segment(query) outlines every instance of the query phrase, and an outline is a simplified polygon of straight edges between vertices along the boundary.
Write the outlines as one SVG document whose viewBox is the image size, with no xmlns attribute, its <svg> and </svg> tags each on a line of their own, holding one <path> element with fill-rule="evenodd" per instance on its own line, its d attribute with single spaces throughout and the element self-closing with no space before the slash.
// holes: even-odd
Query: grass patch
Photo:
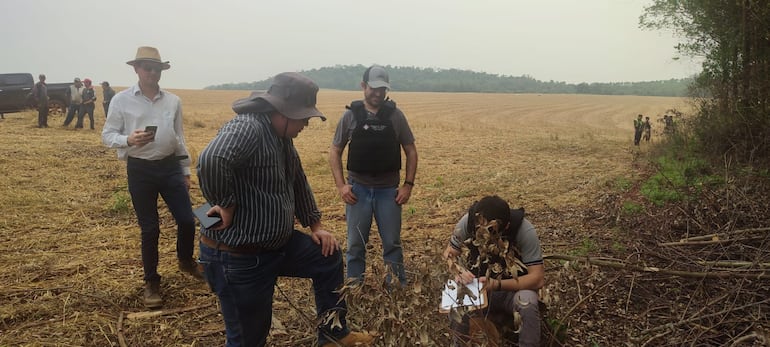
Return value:
<svg viewBox="0 0 770 347">
<path fill-rule="evenodd" d="M 596 252 L 598 248 L 597 244 L 591 238 L 584 237 L 581 242 L 579 248 L 572 250 L 570 253 L 575 256 L 585 256 Z"/>
<path fill-rule="evenodd" d="M 683 150 L 684 147 L 675 145 L 654 161 L 659 171 L 642 184 L 641 193 L 648 199 L 657 206 L 662 206 L 668 202 L 679 201 L 699 195 L 705 185 L 723 184 L 724 178 L 711 174 L 710 164 L 695 153 Z M 676 148 L 683 151 L 679 153 Z"/>
<path fill-rule="evenodd" d="M 619 177 L 615 179 L 614 184 L 614 188 L 619 191 L 624 192 L 626 192 L 630 190 L 633 186 L 633 182 L 629 179 L 625 177 Z"/>
<path fill-rule="evenodd" d="M 640 213 L 644 210 L 643 206 L 637 203 L 629 201 L 627 201 L 623 203 L 622 208 L 622 212 L 626 215 L 635 215 Z"/>
<path fill-rule="evenodd" d="M 119 214 L 123 214 L 131 212 L 131 201 L 130 197 L 127 193 L 122 191 L 119 191 L 112 194 L 111 202 L 108 208 L 110 212 Z"/>
</svg>

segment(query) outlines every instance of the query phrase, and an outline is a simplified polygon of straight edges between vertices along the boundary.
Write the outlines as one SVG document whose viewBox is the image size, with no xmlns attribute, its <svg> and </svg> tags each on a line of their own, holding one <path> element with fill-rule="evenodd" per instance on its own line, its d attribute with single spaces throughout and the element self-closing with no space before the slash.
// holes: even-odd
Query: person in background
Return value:
<svg viewBox="0 0 770 347">
<path fill-rule="evenodd" d="M 202 275 L 193 256 L 195 239 L 195 222 L 189 194 L 191 172 L 189 155 L 185 145 L 181 104 L 180 98 L 160 88 L 159 83 L 162 71 L 170 68 L 169 62 L 161 60 L 158 50 L 153 47 L 138 47 L 135 59 L 127 62 L 138 76 L 137 84 L 116 94 L 112 101 L 102 133 L 102 142 L 109 147 L 117 149 L 118 158 L 126 161 L 128 187 L 141 231 L 141 252 L 145 284 L 143 300 L 147 308 L 160 308 L 163 302 L 160 292 L 161 277 L 157 271 L 159 257 L 158 244 L 160 232 L 158 209 L 158 195 L 162 197 L 177 224 L 176 251 L 179 269 L 202 281 Z M 155 131 L 147 131 L 149 125 L 156 127 Z"/>
<path fill-rule="evenodd" d="M 48 122 L 47 124 L 49 110 L 48 105 L 48 95 L 46 82 L 46 76 L 43 74 L 39 74 L 39 82 L 34 85 L 32 94 L 37 103 L 38 113 L 38 128 L 48 128 Z"/>
<path fill-rule="evenodd" d="M 359 281 L 363 280 L 366 267 L 366 245 L 369 241 L 372 219 L 376 220 L 382 244 L 384 261 L 390 268 L 386 282 L 391 283 L 391 273 L 396 275 L 403 287 L 407 281 L 403 260 L 403 251 L 401 243 L 401 206 L 408 202 L 413 188 L 416 174 L 418 157 L 414 136 L 404 115 L 394 102 L 385 98 L 390 87 L 388 72 L 381 66 L 373 65 L 364 72 L 361 87 L 364 93 L 364 99 L 352 103 L 339 121 L 330 149 L 329 163 L 338 192 L 345 205 L 347 224 L 347 277 Z M 347 182 L 343 174 L 341 154 L 348 145 Z M 400 187 L 401 153 L 402 148 L 406 156 L 405 180 Z"/>
<path fill-rule="evenodd" d="M 326 347 L 337 346 L 368 346 L 374 338 L 367 334 L 350 331 L 345 320 L 347 305 L 337 290 L 341 288 L 344 278 L 342 257 L 336 238 L 322 227 L 321 216 L 293 141 L 313 117 L 325 118 L 316 107 L 318 87 L 312 80 L 298 73 L 287 72 L 276 75 L 268 91 L 252 93 L 250 97 L 233 102 L 233 110 L 237 115 L 220 129 L 217 135 L 199 155 L 198 174 L 202 193 L 212 206 L 208 213 L 221 215 L 222 222 L 209 229 L 202 228 L 200 239 L 200 260 L 210 287 L 218 296 L 226 329 L 226 346 L 266 346 L 271 323 L 274 288 L 279 276 L 311 278 L 315 300 L 318 327 L 318 345 Z M 307 233 L 295 229 L 295 220 L 311 231 Z"/>
<path fill-rule="evenodd" d="M 115 95 L 115 90 L 111 88 L 109 82 L 104 80 L 101 84 L 103 92 L 103 105 L 105 118 L 107 116 L 109 108 L 110 103 L 112 99 Z"/>
<path fill-rule="evenodd" d="M 76 115 L 79 115 L 82 98 L 83 86 L 80 78 L 76 77 L 73 84 L 69 86 L 65 93 L 67 97 L 69 104 L 67 114 L 63 126 L 66 127 L 70 124 Z"/>
<path fill-rule="evenodd" d="M 643 114 L 639 114 L 635 120 L 634 121 L 634 144 L 635 146 L 639 146 L 644 128 Z"/>
<path fill-rule="evenodd" d="M 449 242 L 443 254 L 449 265 L 449 271 L 457 283 L 466 284 L 477 278 L 486 292 L 489 305 L 484 310 L 471 311 L 458 322 L 453 320 L 450 325 L 454 332 L 453 346 L 467 346 L 469 342 L 469 318 L 499 316 L 513 319 L 513 313 L 518 312 L 521 317 L 518 347 L 540 346 L 540 326 L 539 297 L 537 291 L 544 286 L 544 264 L 540 242 L 534 227 L 524 216 L 524 209 L 511 210 L 506 201 L 496 195 L 485 197 L 471 205 L 467 214 L 463 215 L 456 225 Z M 489 247 L 489 243 L 509 245 L 495 255 L 495 247 Z M 515 258 L 525 266 L 520 268 L 515 264 L 508 263 Z M 470 251 L 460 259 L 466 246 Z"/>
<path fill-rule="evenodd" d="M 643 126 L 644 127 L 643 132 L 643 140 L 648 143 L 650 142 L 651 136 L 651 127 L 650 118 L 648 115 L 645 119 Z"/>
<path fill-rule="evenodd" d="M 91 79 L 86 78 L 83 80 L 84 86 L 82 93 L 82 101 L 79 112 L 77 122 L 75 127 L 76 129 L 83 128 L 83 119 L 86 113 L 89 115 L 90 125 L 90 129 L 94 131 L 94 113 L 96 97 L 95 89 L 93 88 Z"/>
</svg>

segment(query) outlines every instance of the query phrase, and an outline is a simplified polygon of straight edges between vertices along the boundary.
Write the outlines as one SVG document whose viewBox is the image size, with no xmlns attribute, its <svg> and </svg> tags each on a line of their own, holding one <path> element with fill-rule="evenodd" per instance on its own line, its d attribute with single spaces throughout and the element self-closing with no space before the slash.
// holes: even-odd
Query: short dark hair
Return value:
<svg viewBox="0 0 770 347">
<path fill-rule="evenodd" d="M 478 213 L 488 220 L 498 220 L 501 228 L 506 226 L 510 223 L 511 215 L 511 211 L 508 203 L 497 195 L 486 196 L 472 205 L 469 211 L 469 222 L 473 223 L 474 219 L 471 219 Z"/>
</svg>

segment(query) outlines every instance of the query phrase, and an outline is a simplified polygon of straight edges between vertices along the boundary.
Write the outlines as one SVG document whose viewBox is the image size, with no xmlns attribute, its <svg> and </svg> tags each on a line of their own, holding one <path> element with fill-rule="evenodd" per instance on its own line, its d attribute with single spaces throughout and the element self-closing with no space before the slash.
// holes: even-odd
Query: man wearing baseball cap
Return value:
<svg viewBox="0 0 770 347">
<path fill-rule="evenodd" d="M 330 165 L 337 190 L 344 203 L 347 220 L 347 277 L 362 281 L 366 267 L 366 245 L 369 239 L 372 222 L 375 215 L 382 244 L 384 262 L 391 268 L 386 281 L 392 282 L 392 272 L 403 287 L 407 282 L 400 236 L 401 230 L 401 206 L 408 202 L 414 183 L 418 160 L 415 139 L 405 116 L 392 100 L 385 98 L 390 87 L 388 72 L 381 66 L 373 65 L 364 72 L 361 87 L 364 93 L 364 99 L 352 103 L 339 121 L 330 149 Z M 347 182 L 343 175 L 341 156 L 346 145 L 348 145 Z M 406 156 L 406 166 L 403 184 L 400 179 L 402 149 Z"/>
<path fill-rule="evenodd" d="M 317 85 L 306 77 L 297 73 L 288 72 L 276 75 L 268 91 L 252 93 L 250 97 L 234 101 L 233 109 L 237 115 L 220 129 L 217 135 L 199 155 L 198 174 L 202 193 L 212 207 L 207 214 L 221 216 L 221 223 L 200 230 L 200 259 L 208 283 L 219 299 L 226 330 L 227 346 L 266 346 L 271 323 L 274 287 L 279 276 L 312 278 L 318 322 L 318 346 L 369 346 L 373 339 L 371 335 L 350 331 L 346 322 L 346 303 L 336 291 L 344 284 L 343 264 L 338 240 L 321 225 L 321 216 L 293 141 L 313 117 L 326 119 L 316 107 Z M 294 228 L 295 219 L 310 232 L 302 232 Z"/>
</svg>

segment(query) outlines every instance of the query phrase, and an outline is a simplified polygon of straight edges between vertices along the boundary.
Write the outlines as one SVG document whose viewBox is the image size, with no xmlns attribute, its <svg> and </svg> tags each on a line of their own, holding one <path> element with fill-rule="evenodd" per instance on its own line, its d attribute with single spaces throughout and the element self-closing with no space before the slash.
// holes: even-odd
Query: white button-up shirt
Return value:
<svg viewBox="0 0 770 347">
<path fill-rule="evenodd" d="M 118 159 L 125 160 L 129 157 L 151 160 L 159 160 L 172 155 L 187 157 L 179 162 L 185 175 L 191 175 L 190 165 L 191 161 L 184 141 L 181 101 L 179 97 L 169 92 L 161 90 L 152 101 L 142 94 L 138 84 L 116 94 L 111 101 L 108 115 L 102 133 L 102 142 L 110 148 L 117 148 Z M 128 146 L 127 141 L 128 137 L 134 130 L 141 129 L 152 125 L 157 127 L 154 141 L 142 146 Z"/>
</svg>

